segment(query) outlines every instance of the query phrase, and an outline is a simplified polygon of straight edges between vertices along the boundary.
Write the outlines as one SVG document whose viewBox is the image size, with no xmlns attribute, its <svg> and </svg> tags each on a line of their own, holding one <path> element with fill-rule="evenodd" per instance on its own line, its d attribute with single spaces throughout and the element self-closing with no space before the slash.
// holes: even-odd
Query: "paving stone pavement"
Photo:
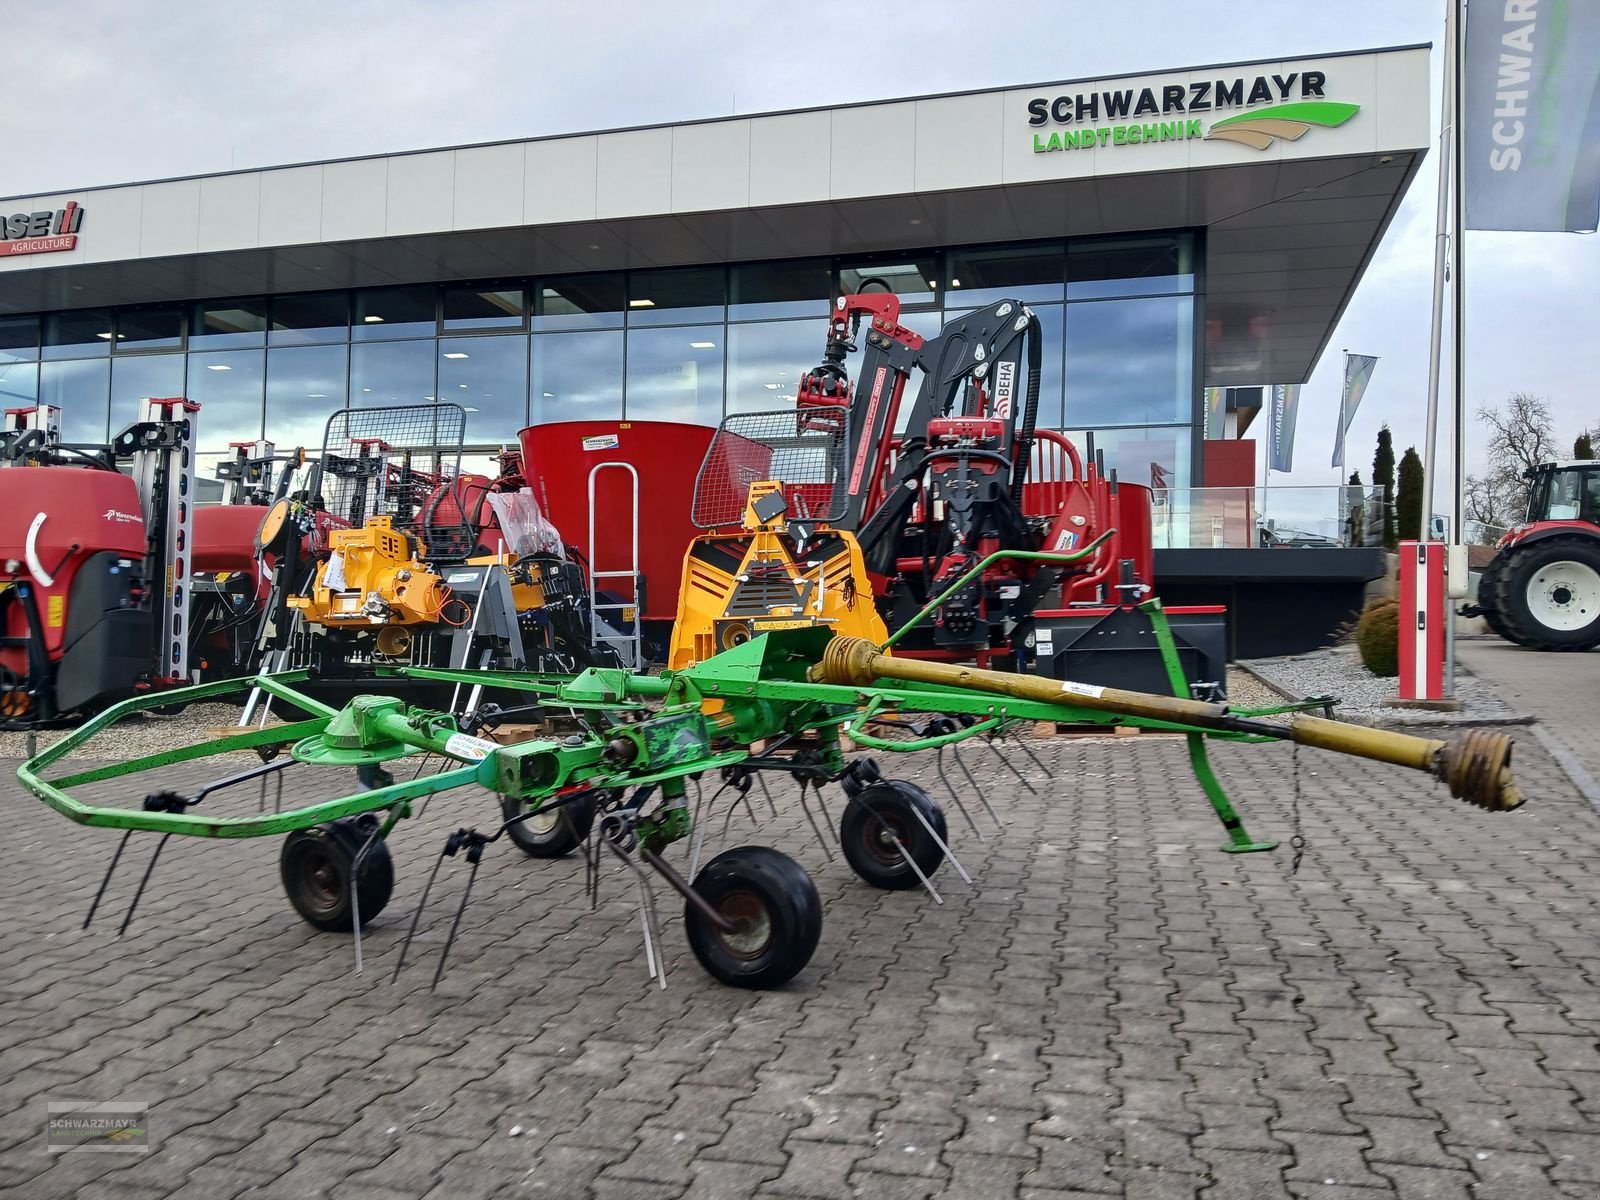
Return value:
<svg viewBox="0 0 1600 1200">
<path fill-rule="evenodd" d="M 1492 636 L 1458 638 L 1457 647 L 1458 660 L 1476 675 L 1491 681 L 1496 690 L 1515 707 L 1537 712 L 1544 734 L 1555 737 L 1590 779 L 1585 785 L 1595 790 L 1600 784 L 1600 739 L 1595 738 L 1594 705 L 1600 694 L 1600 648 L 1580 653 L 1554 653 L 1531 650 Z M 1600 805 L 1600 795 L 1590 798 Z"/>
<path fill-rule="evenodd" d="M 953 841 L 978 886 L 941 871 L 942 907 L 920 892 L 876 893 L 817 847 L 789 791 L 775 787 L 782 815 L 755 830 L 736 813 L 729 838 L 779 845 L 814 873 L 827 910 L 816 960 L 788 987 L 764 994 L 723 989 L 698 970 L 674 914 L 666 931 L 669 989 L 647 985 L 636 913 L 613 867 L 595 912 L 584 903 L 580 861 L 533 862 L 502 842 L 489 849 L 440 989 L 427 987 L 467 868 L 448 861 L 400 982 L 388 980 L 427 871 L 450 828 L 493 819 L 484 795 L 445 796 L 396 832 L 397 892 L 366 938 L 367 972 L 354 978 L 348 937 L 315 933 L 291 914 L 276 883 L 277 842 L 170 842 L 129 935 L 114 936 L 144 858 L 128 860 L 95 929 L 78 928 L 118 835 L 69 825 L 0 776 L 0 1192 L 36 1200 L 585 1197 L 607 1200 L 1019 1198 L 1532 1200 L 1600 1196 L 1600 821 L 1536 744 L 1521 740 L 1516 762 L 1530 805 L 1499 817 L 1461 806 L 1419 775 L 1282 746 L 1218 747 L 1214 756 L 1257 836 L 1289 837 L 1298 775 L 1308 854 L 1292 877 L 1287 854 L 1226 856 L 1179 739 L 1030 741 L 1055 778 L 1020 758 L 1032 795 L 981 746 L 963 753 L 1007 824 L 980 842 L 951 810 Z M 47 1100 L 148 1101 L 151 1153 L 46 1155 L 42 1131 Z M 931 757 L 894 763 L 939 795 Z"/>
</svg>

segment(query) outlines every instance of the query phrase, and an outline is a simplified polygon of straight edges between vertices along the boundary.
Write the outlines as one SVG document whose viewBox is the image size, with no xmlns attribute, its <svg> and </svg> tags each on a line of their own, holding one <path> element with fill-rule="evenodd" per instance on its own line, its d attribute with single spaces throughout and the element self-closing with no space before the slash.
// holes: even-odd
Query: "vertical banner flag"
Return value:
<svg viewBox="0 0 1600 1200">
<path fill-rule="evenodd" d="M 1372 372 L 1378 359 L 1374 356 L 1346 354 L 1346 367 L 1340 411 L 1331 466 L 1342 469 L 1344 462 L 1344 442 L 1345 436 L 1370 380 Z"/>
<path fill-rule="evenodd" d="M 1203 422 L 1203 438 L 1213 440 L 1225 438 L 1225 389 L 1220 387 L 1206 387 L 1204 397 Z"/>
<path fill-rule="evenodd" d="M 1293 452 L 1300 385 L 1273 385 L 1271 393 L 1271 417 L 1270 432 L 1271 442 L 1268 469 L 1288 472 L 1292 470 Z"/>
<path fill-rule="evenodd" d="M 1466 107 L 1464 132 L 1466 225 L 1469 229 L 1589 232 L 1600 226 L 1600 4 L 1592 0 L 1519 0 L 1470 4 L 1463 71 Z"/>
</svg>

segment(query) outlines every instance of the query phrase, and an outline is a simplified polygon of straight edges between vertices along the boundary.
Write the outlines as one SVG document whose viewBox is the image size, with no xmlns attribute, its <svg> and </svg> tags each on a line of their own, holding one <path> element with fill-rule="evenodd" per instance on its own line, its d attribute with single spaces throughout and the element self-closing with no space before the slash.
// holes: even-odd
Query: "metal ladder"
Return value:
<svg viewBox="0 0 1600 1200">
<path fill-rule="evenodd" d="M 589 473 L 587 485 L 588 511 L 588 546 L 591 557 L 589 576 L 591 624 L 591 645 L 607 644 L 616 650 L 627 669 L 638 669 L 642 664 L 642 612 L 640 608 L 639 533 L 639 477 L 634 465 L 625 462 L 607 461 L 596 465 Z M 600 570 L 596 533 L 596 478 L 606 469 L 620 469 L 629 473 L 631 486 L 629 514 L 630 544 L 631 549 L 627 570 Z M 629 597 L 622 601 L 601 602 L 601 579 L 624 579 L 628 581 Z M 632 633 L 619 632 L 619 627 L 627 622 L 620 619 L 615 627 L 601 615 L 609 610 L 622 617 L 629 608 L 633 610 Z"/>
</svg>

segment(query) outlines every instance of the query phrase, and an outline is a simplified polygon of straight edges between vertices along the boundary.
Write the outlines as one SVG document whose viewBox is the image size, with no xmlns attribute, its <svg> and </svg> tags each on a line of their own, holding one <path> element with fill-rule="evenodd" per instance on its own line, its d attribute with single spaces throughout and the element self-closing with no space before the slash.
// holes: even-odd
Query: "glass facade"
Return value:
<svg viewBox="0 0 1600 1200">
<path fill-rule="evenodd" d="M 864 287 L 898 293 L 905 325 L 929 337 L 951 319 L 1002 297 L 1021 298 L 1038 312 L 1044 332 L 1039 425 L 1081 438 L 1089 430 L 1124 479 L 1187 487 L 1197 449 L 1199 307 L 1203 301 L 1193 234 L 1180 233 L 958 248 L 938 252 L 393 287 L 0 317 L 0 396 L 10 408 L 40 400 L 61 406 L 68 439 L 99 442 L 134 419 L 142 396 L 185 395 L 201 403 L 200 450 L 206 460 L 226 453 L 228 444 L 268 436 L 282 449 L 318 447 L 329 412 L 342 407 L 453 401 L 467 409 L 469 444 L 485 450 L 507 443 L 529 422 L 600 419 L 664 420 L 716 424 L 724 414 L 792 404 L 798 377 L 820 360 L 831 298 Z"/>
</svg>

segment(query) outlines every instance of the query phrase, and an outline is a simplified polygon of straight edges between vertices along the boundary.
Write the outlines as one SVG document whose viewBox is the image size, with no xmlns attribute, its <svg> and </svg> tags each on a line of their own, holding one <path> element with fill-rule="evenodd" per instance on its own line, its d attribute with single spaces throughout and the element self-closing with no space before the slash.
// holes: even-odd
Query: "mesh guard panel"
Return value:
<svg viewBox="0 0 1600 1200">
<path fill-rule="evenodd" d="M 790 517 L 828 522 L 836 520 L 843 514 L 845 498 L 843 481 L 847 409 L 843 407 L 810 406 L 802 410 L 791 409 L 730 415 L 724 419 L 709 447 L 697 477 L 691 522 L 700 529 L 711 529 L 742 524 L 751 483 L 766 480 L 783 482 Z"/>
<path fill-rule="evenodd" d="M 359 529 L 373 515 L 390 515 L 396 529 L 419 538 L 428 546 L 431 559 L 459 557 L 470 551 L 475 539 L 457 489 L 466 419 L 464 409 L 454 403 L 340 410 L 330 416 L 325 432 L 319 490 L 327 510 Z"/>
</svg>

